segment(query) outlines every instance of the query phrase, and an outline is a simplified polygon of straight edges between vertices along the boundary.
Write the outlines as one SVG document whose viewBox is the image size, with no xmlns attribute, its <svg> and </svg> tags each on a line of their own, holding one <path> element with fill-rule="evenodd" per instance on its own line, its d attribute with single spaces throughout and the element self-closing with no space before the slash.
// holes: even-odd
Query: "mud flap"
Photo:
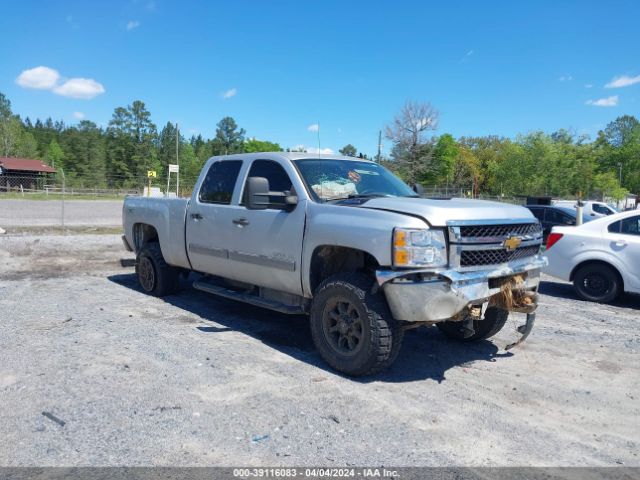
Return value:
<svg viewBox="0 0 640 480">
<path fill-rule="evenodd" d="M 521 343 L 528 337 L 532 330 L 535 322 L 535 313 L 533 312 L 527 314 L 525 324 L 517 327 L 517 331 L 521 334 L 521 337 L 515 342 L 506 346 L 504 350 L 509 350 L 514 347 Z"/>
</svg>

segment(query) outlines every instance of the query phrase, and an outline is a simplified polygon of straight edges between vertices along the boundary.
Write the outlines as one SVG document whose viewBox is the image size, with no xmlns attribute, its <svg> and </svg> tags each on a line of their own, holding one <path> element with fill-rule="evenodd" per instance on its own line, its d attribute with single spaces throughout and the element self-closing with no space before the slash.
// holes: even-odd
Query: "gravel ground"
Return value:
<svg viewBox="0 0 640 480">
<path fill-rule="evenodd" d="M 494 341 L 465 346 L 446 339 L 434 328 L 409 331 L 401 354 L 391 369 L 375 377 L 355 380 L 332 373 L 314 351 L 305 317 L 290 317 L 215 298 L 192 289 L 186 281 L 182 293 L 162 299 L 146 296 L 138 290 L 132 268 L 120 266 L 120 259 L 132 257 L 122 249 L 118 235 L 34 236 L 0 236 L 0 399 L 0 466 L 219 465 L 572 466 L 640 466 L 640 345 L 638 297 L 626 297 L 613 307 L 577 301 L 569 285 L 544 279 L 537 326 L 527 342 L 507 353 L 502 348 L 515 338 L 513 321 Z"/>
<path fill-rule="evenodd" d="M 58 200 L 0 200 L 0 227 L 33 226 L 62 226 L 62 202 Z M 122 225 L 122 210 L 123 200 L 69 200 L 64 202 L 64 226 L 117 226 Z"/>
</svg>

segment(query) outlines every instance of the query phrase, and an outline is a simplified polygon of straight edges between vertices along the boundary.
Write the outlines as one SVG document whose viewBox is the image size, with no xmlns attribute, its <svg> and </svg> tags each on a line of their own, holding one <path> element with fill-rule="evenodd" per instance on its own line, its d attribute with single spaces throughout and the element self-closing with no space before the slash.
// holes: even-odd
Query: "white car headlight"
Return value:
<svg viewBox="0 0 640 480">
<path fill-rule="evenodd" d="M 397 267 L 439 267 L 446 266 L 448 262 L 445 235 L 443 230 L 435 229 L 415 229 L 395 228 L 393 234 L 393 264 Z"/>
</svg>

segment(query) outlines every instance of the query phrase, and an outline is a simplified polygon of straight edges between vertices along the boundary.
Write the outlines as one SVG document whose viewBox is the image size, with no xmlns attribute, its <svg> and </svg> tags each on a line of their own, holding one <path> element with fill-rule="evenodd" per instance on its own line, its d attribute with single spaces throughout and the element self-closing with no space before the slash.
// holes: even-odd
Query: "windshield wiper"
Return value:
<svg viewBox="0 0 640 480">
<path fill-rule="evenodd" d="M 339 197 L 327 199 L 325 200 L 326 202 L 341 201 L 355 199 L 368 199 L 380 197 L 384 197 L 386 195 L 378 194 L 349 194 L 348 196 L 344 197 Z"/>
</svg>

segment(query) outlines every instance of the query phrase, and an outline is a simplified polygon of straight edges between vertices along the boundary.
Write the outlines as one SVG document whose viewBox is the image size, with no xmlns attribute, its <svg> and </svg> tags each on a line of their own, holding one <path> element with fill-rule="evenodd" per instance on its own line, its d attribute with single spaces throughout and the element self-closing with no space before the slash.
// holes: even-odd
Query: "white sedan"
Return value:
<svg viewBox="0 0 640 480">
<path fill-rule="evenodd" d="M 608 303 L 612 301 L 623 292 L 640 293 L 640 211 L 629 211 L 598 219 L 578 227 L 554 227 L 548 238 L 545 254 L 548 258 L 549 264 L 544 271 L 552 276 L 573 282 L 576 293 L 585 300 Z"/>
</svg>

